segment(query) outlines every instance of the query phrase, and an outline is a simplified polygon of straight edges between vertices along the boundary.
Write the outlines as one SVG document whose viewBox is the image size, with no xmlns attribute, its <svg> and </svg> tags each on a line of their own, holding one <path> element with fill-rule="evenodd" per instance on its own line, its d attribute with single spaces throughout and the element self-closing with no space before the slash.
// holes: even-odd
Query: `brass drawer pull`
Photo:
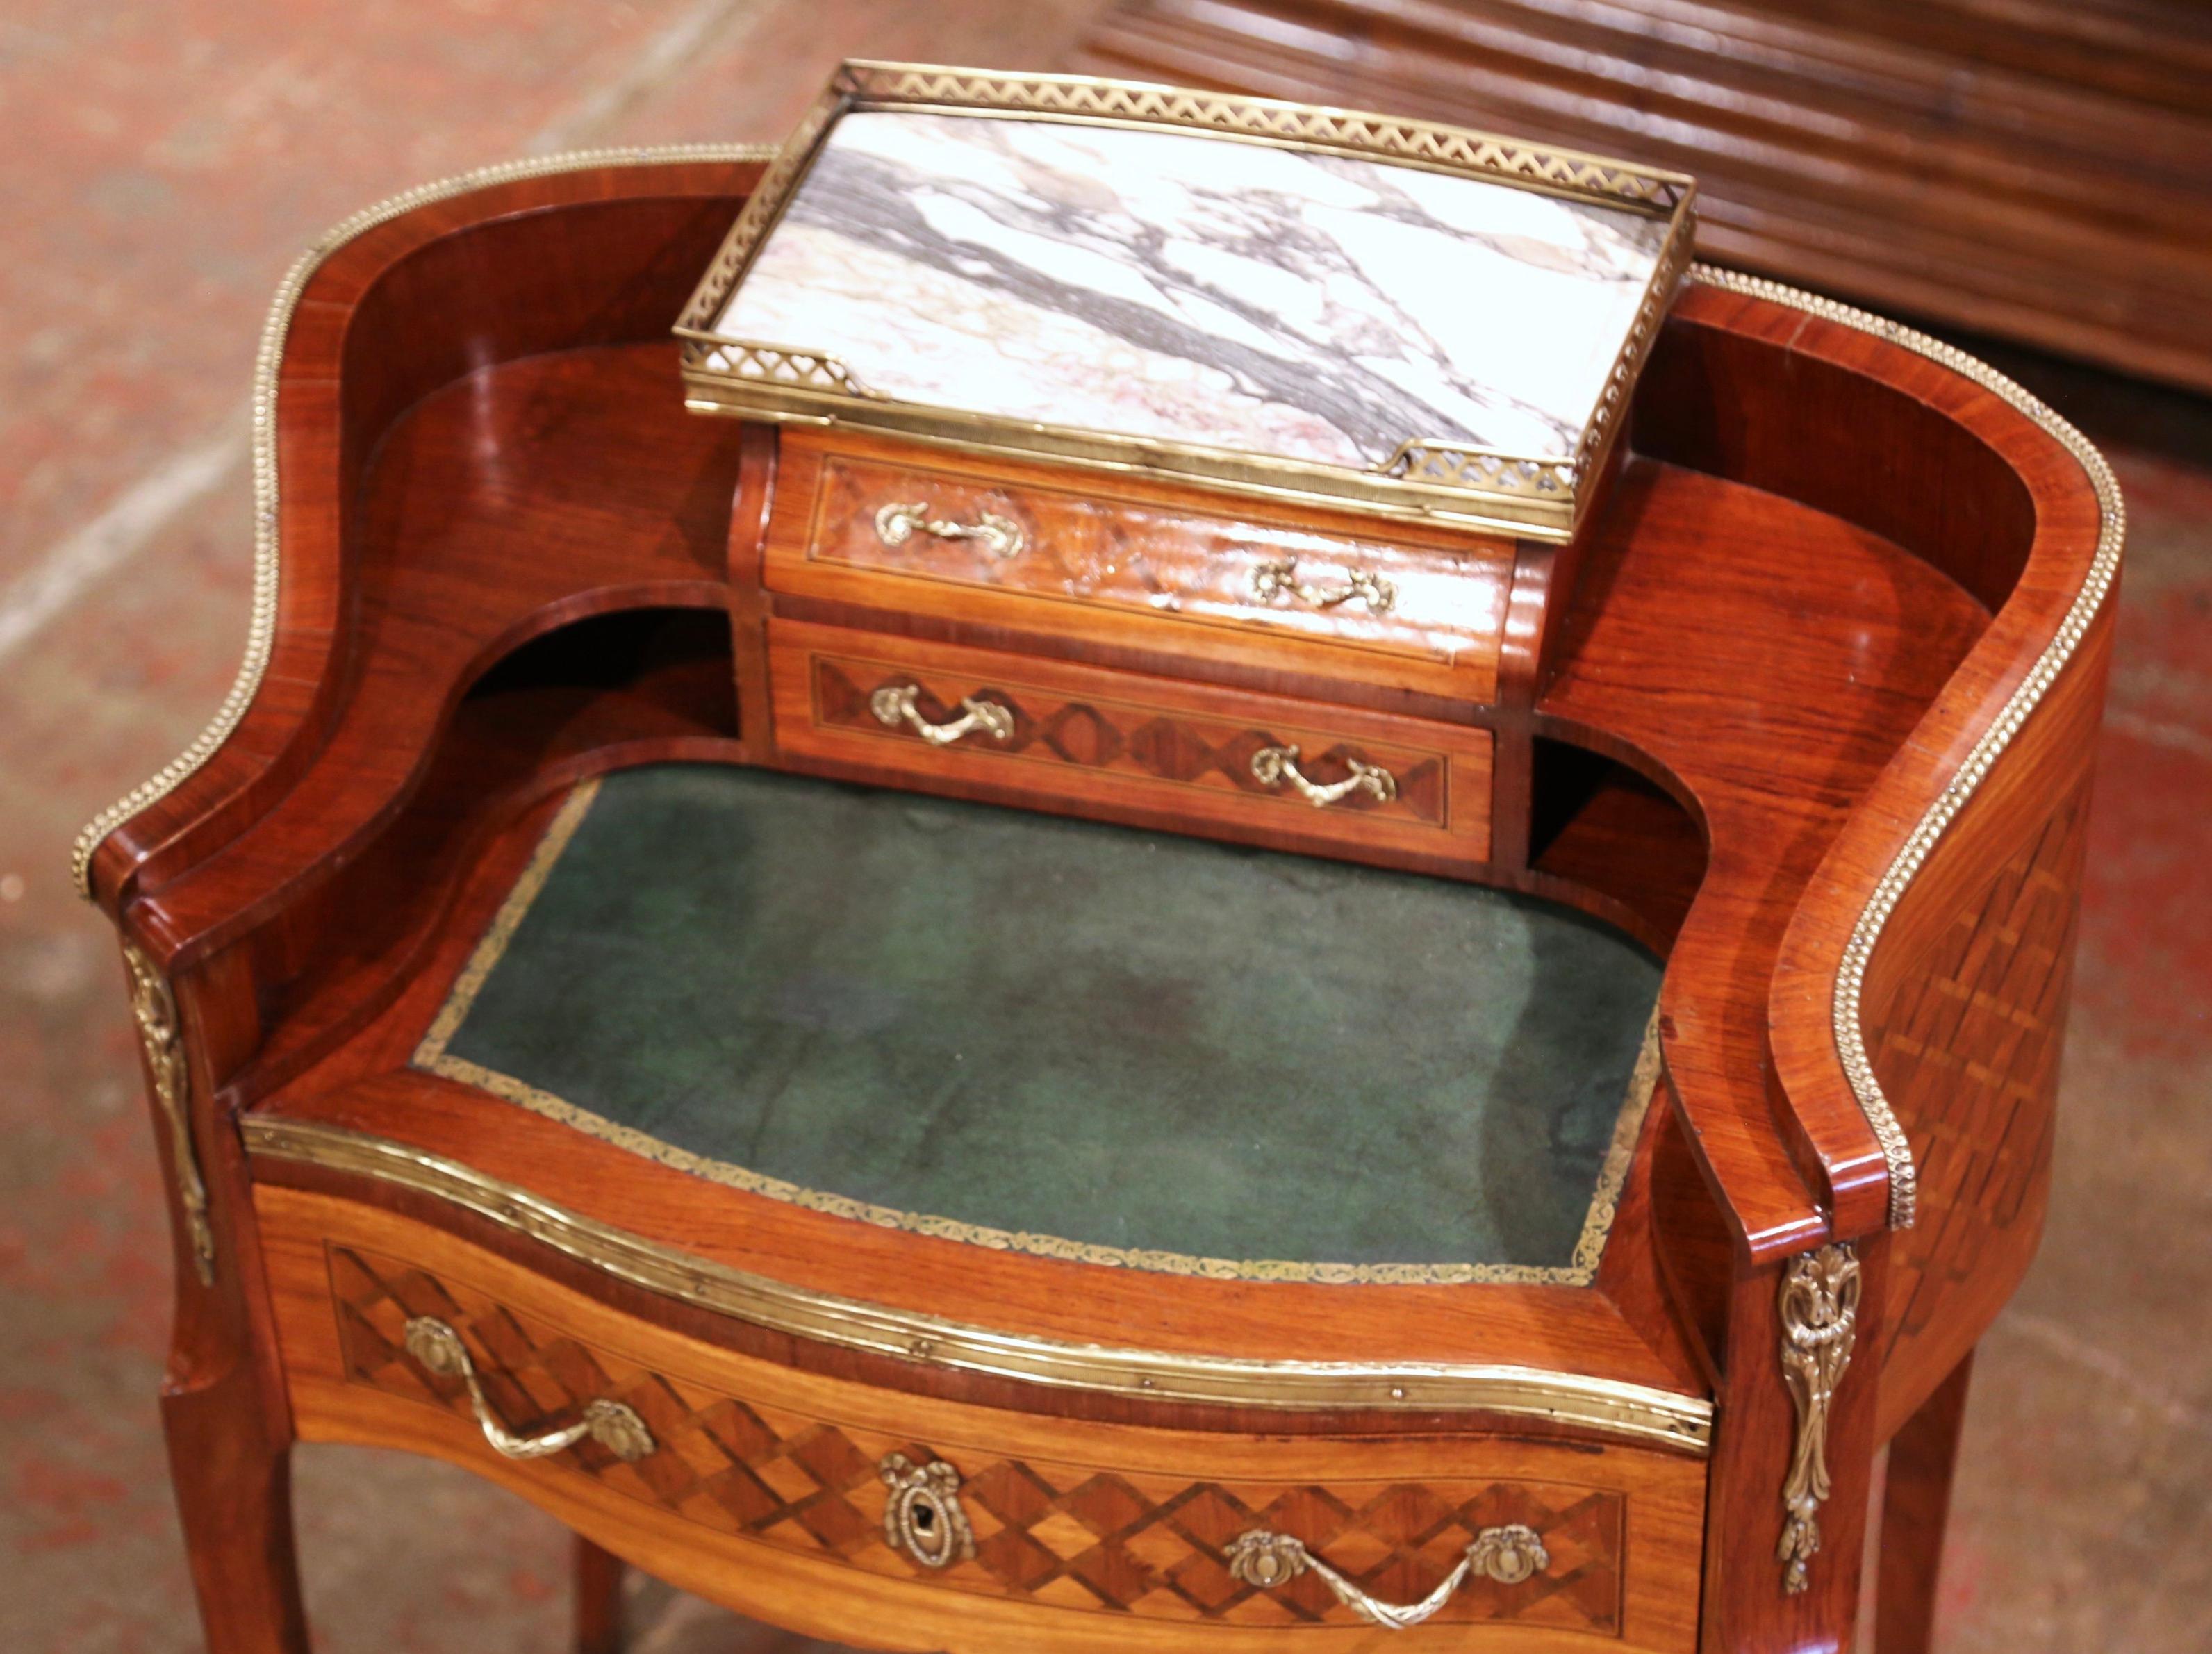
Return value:
<svg viewBox="0 0 2212 1654">
<path fill-rule="evenodd" d="M 870 698 L 870 708 L 879 721 L 893 728 L 906 723 L 925 741 L 934 745 L 947 745 L 977 730 L 1002 743 L 1011 737 L 1014 721 L 1012 711 L 1000 703 L 972 697 L 963 700 L 963 716 L 936 726 L 926 721 L 916 706 L 919 685 L 890 685 L 877 690 Z"/>
<path fill-rule="evenodd" d="M 1480 1574 L 1505 1586 L 1521 1584 L 1549 1567 L 1549 1555 L 1539 1535 L 1523 1524 L 1484 1528 L 1468 1546 L 1457 1566 L 1429 1595 L 1414 1604 L 1391 1604 L 1373 1597 L 1316 1558 L 1297 1538 L 1261 1529 L 1249 1530 L 1232 1541 L 1227 1549 L 1229 1572 L 1242 1584 L 1269 1590 L 1311 1569 L 1341 1602 L 1363 1620 L 1389 1630 L 1402 1630 L 1421 1623 L 1437 1613 L 1471 1574 Z"/>
<path fill-rule="evenodd" d="M 1261 748 L 1250 759 L 1250 773 L 1264 786 L 1273 787 L 1285 781 L 1316 808 L 1326 807 L 1358 792 L 1365 792 L 1385 803 L 1396 798 L 1398 790 L 1395 777 L 1385 769 L 1350 757 L 1344 760 L 1352 774 L 1344 781 L 1322 786 L 1304 776 L 1296 766 L 1301 750 L 1296 745 Z"/>
<path fill-rule="evenodd" d="M 972 1559 L 975 1552 L 972 1529 L 957 1495 L 962 1479 L 955 1468 L 941 1460 L 917 1466 L 901 1453 L 892 1451 L 879 1462 L 878 1475 L 890 1491 L 884 1517 L 886 1543 L 929 1568 L 943 1568 L 957 1560 Z"/>
<path fill-rule="evenodd" d="M 875 527 L 880 540 L 890 547 L 904 544 L 916 530 L 945 540 L 976 540 L 989 555 L 1003 560 L 1018 556 L 1025 547 L 1025 538 L 1019 525 L 1005 515 L 984 512 L 975 524 L 963 524 L 949 519 L 931 519 L 927 502 L 886 503 L 875 515 Z"/>
<path fill-rule="evenodd" d="M 1268 603 L 1285 592 L 1311 606 L 1328 610 L 1358 598 L 1376 614 L 1386 612 L 1395 605 L 1396 592 L 1393 582 L 1362 569 L 1349 569 L 1345 585 L 1334 590 L 1297 581 L 1297 559 L 1293 556 L 1262 563 L 1254 568 L 1249 582 L 1257 599 Z"/>
<path fill-rule="evenodd" d="M 588 1436 L 624 1462 L 637 1462 L 657 1451 L 657 1444 L 643 1420 L 628 1405 L 605 1398 L 592 1401 L 577 1423 L 534 1438 L 510 1433 L 491 1409 L 465 1344 L 453 1326 L 433 1317 L 415 1317 L 407 1322 L 404 1343 L 408 1353 L 426 1370 L 437 1376 L 463 1379 L 484 1438 L 495 1451 L 510 1459 L 532 1460 L 558 1453 Z"/>
</svg>

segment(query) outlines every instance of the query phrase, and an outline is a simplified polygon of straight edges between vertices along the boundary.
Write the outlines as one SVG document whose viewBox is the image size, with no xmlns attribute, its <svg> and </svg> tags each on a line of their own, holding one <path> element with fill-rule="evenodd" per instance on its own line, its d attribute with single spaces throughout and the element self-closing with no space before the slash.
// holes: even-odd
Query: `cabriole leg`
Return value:
<svg viewBox="0 0 2212 1654">
<path fill-rule="evenodd" d="M 1962 1419 L 1970 1382 L 1972 1357 L 1969 1353 L 1899 1431 L 1890 1445 L 1887 1489 L 1883 1504 L 1875 1613 L 1875 1654 L 1927 1654 L 1930 1651 L 1942 1548 Z"/>
<path fill-rule="evenodd" d="M 580 1535 L 574 1540 L 575 1654 L 620 1654 L 624 1645 L 623 1596 L 625 1566 L 622 1560 Z"/>
<path fill-rule="evenodd" d="M 288 1444 L 273 1444 L 252 1382 L 242 1370 L 206 1387 L 164 1394 L 162 1414 L 171 1467 L 209 1654 L 309 1654 L 294 1548 Z"/>
</svg>

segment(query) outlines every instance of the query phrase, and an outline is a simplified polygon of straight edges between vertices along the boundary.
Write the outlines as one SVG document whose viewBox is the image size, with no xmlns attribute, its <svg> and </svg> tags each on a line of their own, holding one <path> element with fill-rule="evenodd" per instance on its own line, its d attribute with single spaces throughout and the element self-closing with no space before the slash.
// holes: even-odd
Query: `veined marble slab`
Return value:
<svg viewBox="0 0 2212 1654">
<path fill-rule="evenodd" d="M 896 398 L 1005 417 L 1365 470 L 1413 437 L 1464 442 L 1533 458 L 1570 458 L 1626 338 L 1666 238 L 1664 220 L 1418 168 L 1186 132 L 917 112 L 867 111 L 842 117 L 717 322 L 720 333 L 836 356 L 864 386 Z"/>
</svg>

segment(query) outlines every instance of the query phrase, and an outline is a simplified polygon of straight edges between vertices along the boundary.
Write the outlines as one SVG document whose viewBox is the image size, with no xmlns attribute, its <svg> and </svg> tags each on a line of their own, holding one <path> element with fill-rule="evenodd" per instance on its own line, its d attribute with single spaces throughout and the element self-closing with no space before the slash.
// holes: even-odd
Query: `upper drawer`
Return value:
<svg viewBox="0 0 2212 1654">
<path fill-rule="evenodd" d="M 1474 540 L 1449 549 L 1317 532 L 1249 514 L 1213 515 L 1147 496 L 1139 483 L 1115 483 L 1115 491 L 1071 490 L 983 466 L 855 455 L 786 438 L 793 445 L 766 554 L 766 583 L 784 592 L 1101 637 L 1135 647 L 1203 648 L 1207 654 L 1485 701 L 1494 696 L 1500 632 L 1512 567 L 1510 544 Z"/>
</svg>

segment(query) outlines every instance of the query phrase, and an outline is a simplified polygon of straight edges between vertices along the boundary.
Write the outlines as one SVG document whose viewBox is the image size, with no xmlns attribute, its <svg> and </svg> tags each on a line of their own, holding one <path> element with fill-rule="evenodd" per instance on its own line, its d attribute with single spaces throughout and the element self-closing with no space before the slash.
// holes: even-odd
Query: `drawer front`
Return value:
<svg viewBox="0 0 2212 1654">
<path fill-rule="evenodd" d="M 325 1244 L 343 1383 L 477 1426 L 466 1378 L 428 1367 L 410 1349 L 410 1324 L 433 1321 L 460 1341 L 487 1405 L 506 1429 L 522 1438 L 560 1430 L 611 1402 L 629 1410 L 647 1434 L 627 1460 L 590 1436 L 543 1459 L 544 1475 L 588 1477 L 605 1491 L 721 1535 L 951 1592 L 1143 1620 L 1238 1627 L 1358 1626 L 1358 1619 L 1311 1570 L 1266 1587 L 1232 1572 L 1237 1539 L 1256 1530 L 1292 1535 L 1360 1590 L 1390 1603 L 1416 1602 L 1435 1588 L 1486 1530 L 1528 1529 L 1542 1548 L 1542 1566 L 1510 1584 L 1478 1574 L 1433 1616 L 1436 1624 L 1501 1623 L 1618 1637 L 1623 1633 L 1629 1517 L 1625 1491 L 1579 1480 L 1495 1476 L 1450 1467 L 1448 1446 L 1420 1477 L 1179 1473 L 1087 1457 L 1079 1462 L 797 1409 L 678 1377 L 451 1275 L 365 1246 Z M 923 1560 L 887 1518 L 893 1484 L 928 1480 L 921 1545 L 942 1561 Z"/>
<path fill-rule="evenodd" d="M 1491 736 L 1486 730 L 1426 723 L 1367 712 L 781 620 L 770 624 L 769 651 L 777 747 L 787 757 L 851 762 L 947 783 L 974 781 L 1044 800 L 1169 815 L 1229 836 L 1482 861 L 1488 855 Z"/>
<path fill-rule="evenodd" d="M 770 540 L 765 579 L 775 590 L 1006 623 L 1096 629 L 1137 647 L 1195 648 L 1312 669 L 1486 700 L 1492 698 L 1511 563 L 1510 544 L 1476 540 L 1450 550 L 1321 533 L 1242 517 L 1210 515 L 1147 501 L 1004 480 L 984 471 L 860 459 L 831 451 L 794 466 L 793 490 L 802 491 L 807 463 L 817 469 L 804 522 L 787 517 Z"/>
</svg>

